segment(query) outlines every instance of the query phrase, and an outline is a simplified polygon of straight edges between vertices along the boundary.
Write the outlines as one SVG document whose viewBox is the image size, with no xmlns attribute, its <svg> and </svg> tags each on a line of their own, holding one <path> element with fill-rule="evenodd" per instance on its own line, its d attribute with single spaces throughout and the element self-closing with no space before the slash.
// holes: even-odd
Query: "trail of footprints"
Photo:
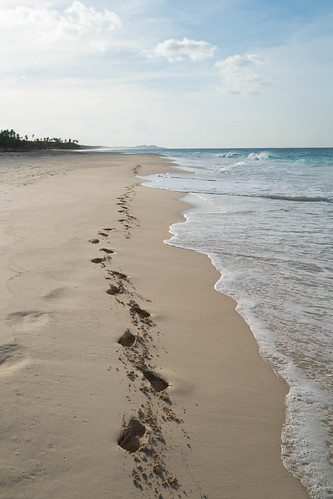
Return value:
<svg viewBox="0 0 333 499">
<path fill-rule="evenodd" d="M 167 391 L 169 384 L 157 371 L 151 350 L 154 349 L 158 358 L 157 348 L 152 335 L 156 336 L 160 334 L 148 311 L 141 307 L 136 301 L 149 301 L 138 295 L 128 276 L 111 268 L 114 251 L 104 247 L 109 240 L 113 228 L 103 228 L 96 238 L 90 239 L 90 244 L 101 245 L 100 250 L 104 256 L 92 258 L 91 262 L 105 268 L 106 278 L 109 286 L 105 293 L 110 295 L 127 310 L 129 326 L 118 340 L 120 352 L 119 360 L 123 363 L 129 382 L 129 391 L 138 389 L 145 395 L 145 400 L 127 422 L 124 415 L 122 426 L 118 440 L 118 445 L 133 456 L 135 464 L 132 473 L 132 479 L 136 488 L 160 499 L 167 497 L 182 497 L 188 495 L 176 478 L 168 470 L 163 458 L 166 451 L 166 441 L 162 432 L 162 425 L 169 424 L 182 425 L 183 420 L 177 417 L 172 409 L 173 403 Z M 119 220 L 123 227 L 124 237 L 129 239 L 131 229 L 134 225 L 138 226 L 138 221 L 130 213 L 129 201 L 133 195 L 133 186 L 130 186 L 124 195 L 120 196 L 117 203 L 121 208 L 124 217 Z M 180 433 L 189 447 L 189 438 L 184 429 L 179 429 Z"/>
</svg>

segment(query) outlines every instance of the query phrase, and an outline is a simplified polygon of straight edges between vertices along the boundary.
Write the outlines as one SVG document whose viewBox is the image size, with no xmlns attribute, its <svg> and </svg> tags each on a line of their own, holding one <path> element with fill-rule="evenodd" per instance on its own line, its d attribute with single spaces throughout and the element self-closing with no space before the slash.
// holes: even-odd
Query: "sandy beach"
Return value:
<svg viewBox="0 0 333 499">
<path fill-rule="evenodd" d="M 183 220 L 180 194 L 144 187 L 137 176 L 166 171 L 172 167 L 166 158 L 153 155 L 123 155 L 112 153 L 63 153 L 0 156 L 1 262 L 1 302 L 0 374 L 1 382 L 1 440 L 0 497 L 8 499 L 81 498 L 211 498 L 299 499 L 309 497 L 302 485 L 284 468 L 281 459 L 281 430 L 284 420 L 284 403 L 287 387 L 261 358 L 251 330 L 235 311 L 235 303 L 213 289 L 219 275 L 206 256 L 165 245 L 171 223 Z"/>
</svg>

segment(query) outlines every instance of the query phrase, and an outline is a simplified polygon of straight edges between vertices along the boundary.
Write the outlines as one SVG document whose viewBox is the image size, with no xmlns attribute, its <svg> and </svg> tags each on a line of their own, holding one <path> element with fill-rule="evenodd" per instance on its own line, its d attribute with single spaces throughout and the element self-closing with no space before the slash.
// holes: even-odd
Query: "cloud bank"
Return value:
<svg viewBox="0 0 333 499">
<path fill-rule="evenodd" d="M 270 84 L 272 82 L 252 69 L 265 64 L 269 61 L 257 54 L 248 54 L 243 56 L 239 55 L 235 55 L 219 61 L 215 63 L 215 66 L 219 68 L 220 76 L 222 79 L 225 90 L 229 93 L 236 94 L 241 94 L 245 93 L 256 94 L 260 93 L 261 88 Z"/>
<path fill-rule="evenodd" d="M 194 61 L 198 61 L 213 57 L 216 49 L 216 47 L 207 42 L 191 40 L 184 37 L 183 40 L 169 39 L 158 44 L 154 49 L 145 52 L 148 57 L 165 57 L 169 62 L 180 61 L 187 59 Z"/>
</svg>

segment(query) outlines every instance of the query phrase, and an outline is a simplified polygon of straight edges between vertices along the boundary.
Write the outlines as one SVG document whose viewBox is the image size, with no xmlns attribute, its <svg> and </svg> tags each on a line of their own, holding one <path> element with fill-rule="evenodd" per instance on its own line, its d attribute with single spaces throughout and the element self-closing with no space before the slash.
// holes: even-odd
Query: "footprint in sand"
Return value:
<svg viewBox="0 0 333 499">
<path fill-rule="evenodd" d="M 100 258 L 100 257 L 92 259 L 91 258 L 91 262 L 95 264 L 99 264 L 104 262 L 105 261 L 105 257 Z"/>
<path fill-rule="evenodd" d="M 114 285 L 110 285 L 110 288 L 105 292 L 110 295 L 115 295 L 120 294 L 122 290 L 118 287 Z"/>
<path fill-rule="evenodd" d="M 139 315 L 140 318 L 144 319 L 150 317 L 150 313 L 145 310 L 141 309 L 139 305 L 133 301 L 131 301 L 130 304 L 130 309 L 131 313 L 135 313 L 135 314 Z"/>
<path fill-rule="evenodd" d="M 20 326 L 24 328 L 32 328 L 37 326 L 41 326 L 47 324 L 50 320 L 50 314 L 48 313 L 37 311 L 18 311 L 20 312 L 15 312 L 8 315 L 7 318 L 9 322 L 15 326 Z"/>
<path fill-rule="evenodd" d="M 30 363 L 28 359 L 22 358 L 22 349 L 19 344 L 13 343 L 8 344 L 0 345 L 0 377 L 9 376 L 15 374 L 17 371 L 26 366 Z"/>
<path fill-rule="evenodd" d="M 156 392 L 161 392 L 165 390 L 169 385 L 165 380 L 146 368 L 142 368 L 138 367 L 139 371 L 140 370 L 144 376 L 150 383 L 153 388 Z"/>
<path fill-rule="evenodd" d="M 148 380 L 153 388 L 157 392 L 161 392 L 165 390 L 169 386 L 168 382 L 150 370 L 145 366 L 141 364 L 141 365 L 136 364 L 137 369 L 142 372 L 143 376 Z M 127 329 L 118 341 L 118 344 L 122 345 L 123 347 L 128 348 L 134 345 L 136 341 L 136 336 L 131 333 L 129 329 Z"/>
<path fill-rule="evenodd" d="M 118 341 L 118 343 L 125 347 L 128 347 L 133 346 L 136 340 L 136 336 L 131 333 L 129 329 L 128 328 Z"/>
<path fill-rule="evenodd" d="M 128 279 L 128 276 L 125 274 L 115 271 L 110 271 L 111 275 L 114 275 L 112 276 L 119 278 L 117 279 L 121 279 L 125 280 Z"/>
<path fill-rule="evenodd" d="M 47 294 L 42 297 L 46 300 L 57 300 L 65 296 L 67 290 L 65 289 L 67 288 L 56 288 Z"/>
<path fill-rule="evenodd" d="M 98 244 L 100 242 L 99 239 L 90 239 L 89 242 L 93 244 Z"/>
<path fill-rule="evenodd" d="M 146 428 L 139 420 L 132 418 L 129 422 L 127 426 L 122 429 L 120 436 L 118 440 L 118 445 L 130 453 L 134 453 L 138 451 L 142 447 L 144 440 L 144 436 L 146 432 Z"/>
<path fill-rule="evenodd" d="M 0 345 L 0 366 L 17 354 L 17 353 L 20 348 L 18 344 L 14 343 L 12 344 L 8 344 Z"/>
<path fill-rule="evenodd" d="M 114 252 L 113 250 L 105 248 L 101 248 L 100 251 L 102 251 L 108 254 L 113 254 Z"/>
</svg>

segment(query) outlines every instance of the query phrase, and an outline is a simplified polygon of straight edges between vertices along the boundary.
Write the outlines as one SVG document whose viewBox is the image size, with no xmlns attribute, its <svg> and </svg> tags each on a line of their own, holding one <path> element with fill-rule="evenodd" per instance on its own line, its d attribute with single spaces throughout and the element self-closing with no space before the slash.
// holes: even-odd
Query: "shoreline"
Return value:
<svg viewBox="0 0 333 499">
<path fill-rule="evenodd" d="M 170 224 L 185 220 L 180 213 L 185 206 L 178 193 L 145 187 L 135 176 L 169 170 L 172 165 L 165 157 L 152 155 L 90 154 L 59 156 L 56 161 L 68 164 L 63 175 L 46 177 L 24 188 L 25 200 L 15 192 L 17 207 L 8 204 L 8 243 L 0 264 L 8 272 L 8 260 L 15 275 L 8 276 L 1 314 L 5 327 L 1 340 L 3 359 L 0 369 L 3 385 L 3 428 L 5 452 L 0 497 L 159 497 L 172 497 L 185 492 L 188 497 L 281 498 L 307 498 L 308 494 L 300 483 L 283 467 L 280 452 L 286 385 L 261 358 L 251 331 L 234 309 L 236 302 L 215 291 L 214 285 L 220 275 L 204 255 L 164 244 Z M 119 345 L 118 340 L 128 328 L 136 338 L 133 347 Z M 117 445 L 127 436 L 131 446 L 138 444 L 141 450 L 131 453 Z M 159 391 L 158 378 L 169 385 Z M 45 157 L 41 169 L 49 166 Z"/>
<path fill-rule="evenodd" d="M 191 383 L 195 380 L 197 394 L 200 386 L 201 403 L 206 403 L 205 407 L 190 409 L 192 434 L 197 436 L 198 448 L 203 441 L 210 442 L 213 457 L 208 465 L 200 460 L 195 471 L 195 476 L 201 476 L 203 481 L 207 480 L 208 497 L 259 497 L 309 497 L 304 487 L 284 468 L 281 458 L 281 431 L 285 416 L 284 400 L 288 392 L 287 382 L 275 376 L 272 367 L 259 355 L 259 348 L 251 330 L 235 309 L 237 304 L 233 299 L 215 290 L 214 286 L 222 275 L 214 266 L 208 256 L 194 251 L 164 244 L 163 253 L 154 259 L 151 240 L 148 247 L 152 248 L 148 258 L 150 266 L 154 260 L 149 288 L 164 298 L 159 305 L 164 310 L 168 304 L 168 314 L 159 315 L 160 324 L 165 324 L 170 332 L 173 328 L 173 338 L 168 341 L 168 347 L 173 349 L 171 357 L 178 360 L 178 369 L 184 373 L 185 386 L 177 389 L 176 394 L 191 407 L 192 401 Z M 189 204 L 181 199 L 185 193 L 163 191 L 163 206 L 169 220 L 172 207 L 173 211 L 172 224 L 186 221 L 182 213 Z M 192 343 L 192 336 L 186 338 L 186 361 L 182 355 L 183 340 L 178 340 L 182 334 L 185 311 L 190 329 L 201 335 L 209 333 L 210 346 L 207 336 L 196 339 L 197 345 Z M 167 270 L 169 290 L 152 279 L 158 267 L 170 262 L 177 268 Z M 213 413 L 212 421 L 216 424 L 227 423 L 226 429 L 209 428 L 207 405 Z M 148 198 L 161 203 L 159 189 L 140 186 L 151 191 Z M 216 438 L 228 445 L 230 454 L 222 457 L 225 452 L 225 447 L 218 448 Z M 246 422 L 249 432 L 254 431 L 255 438 L 245 434 L 241 426 Z M 172 236 L 162 229 L 160 233 L 160 241 Z M 236 411 L 225 407 L 225 396 L 233 405 Z M 151 236 L 158 240 L 157 227 L 151 229 Z M 144 288 L 146 280 L 140 274 L 140 286 Z M 217 384 L 224 381 L 230 385 L 217 388 Z M 215 365 L 209 367 L 205 353 Z M 227 481 L 223 476 L 222 469 L 227 469 Z M 244 469 L 243 484 L 239 483 L 242 475 L 240 469 Z M 164 223 L 156 220 L 156 226 L 162 228 Z M 143 192 L 142 197 L 146 203 L 148 195 Z M 219 391 L 221 399 L 217 404 L 216 396 Z M 201 428 L 201 421 L 205 421 L 206 429 Z M 276 455 L 272 455 L 274 442 Z M 194 291 L 198 298 L 193 302 Z M 263 411 L 268 411 L 266 415 L 257 413 Z M 181 307 L 177 306 L 186 297 Z M 229 482 L 229 471 L 233 478 Z M 235 442 L 241 436 L 242 442 Z M 209 490 L 208 483 L 214 484 Z M 255 374 L 249 373 L 253 367 Z M 221 351 L 215 350 L 220 345 Z M 238 416 L 238 411 L 245 411 Z M 230 375 L 234 377 L 231 384 Z M 207 308 L 202 315 L 203 307 Z M 167 299 L 172 296 L 169 304 Z M 256 441 L 259 434 L 260 442 Z M 140 213 L 138 205 L 136 212 Z M 176 381 L 181 384 L 179 377 Z"/>
</svg>

